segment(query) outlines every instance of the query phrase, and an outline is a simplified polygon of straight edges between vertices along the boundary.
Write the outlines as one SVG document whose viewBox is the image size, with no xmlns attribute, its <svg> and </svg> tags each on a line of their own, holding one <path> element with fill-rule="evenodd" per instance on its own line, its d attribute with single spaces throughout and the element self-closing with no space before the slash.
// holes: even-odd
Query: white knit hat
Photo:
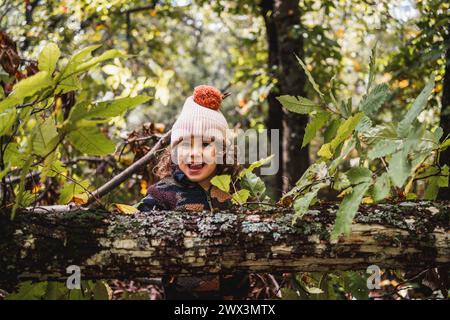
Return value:
<svg viewBox="0 0 450 320">
<path fill-rule="evenodd" d="M 180 114 L 177 119 L 172 128 L 171 135 L 171 147 L 183 139 L 190 139 L 192 136 L 213 137 L 217 140 L 227 141 L 227 130 L 229 127 L 227 121 L 224 116 L 219 110 L 222 99 L 222 95 L 218 89 L 210 86 L 203 85 L 194 88 L 194 94 L 186 99 Z"/>
</svg>

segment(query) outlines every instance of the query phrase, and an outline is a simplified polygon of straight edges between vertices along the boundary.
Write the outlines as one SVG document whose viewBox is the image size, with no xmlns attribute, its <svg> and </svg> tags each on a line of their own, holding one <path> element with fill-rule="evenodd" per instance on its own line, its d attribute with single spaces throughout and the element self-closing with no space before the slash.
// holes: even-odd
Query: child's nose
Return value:
<svg viewBox="0 0 450 320">
<path fill-rule="evenodd" d="M 190 156 L 192 160 L 201 160 L 203 152 L 202 148 L 196 147 L 193 146 L 190 150 Z"/>
</svg>

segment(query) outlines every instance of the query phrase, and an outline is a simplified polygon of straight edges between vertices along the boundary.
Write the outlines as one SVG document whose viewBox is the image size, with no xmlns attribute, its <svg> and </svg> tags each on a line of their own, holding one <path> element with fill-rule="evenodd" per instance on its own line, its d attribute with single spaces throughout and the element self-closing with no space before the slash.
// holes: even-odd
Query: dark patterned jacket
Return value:
<svg viewBox="0 0 450 320">
<path fill-rule="evenodd" d="M 230 195 L 213 186 L 207 191 L 198 184 L 189 180 L 185 174 L 179 169 L 176 169 L 172 175 L 163 179 L 149 187 L 147 196 L 138 203 L 137 208 L 141 211 L 161 210 L 200 211 L 206 210 L 213 211 L 230 208 L 232 204 Z M 226 297 L 230 297 L 242 299 L 246 297 L 249 286 L 249 282 L 248 275 L 229 275 L 194 277 L 181 277 L 163 276 L 162 281 L 165 293 L 166 299 L 222 299 Z"/>
<path fill-rule="evenodd" d="M 232 204 L 230 195 L 213 186 L 207 191 L 198 184 L 189 180 L 185 174 L 180 169 L 176 169 L 172 175 L 161 180 L 148 188 L 148 193 L 146 197 L 141 200 L 137 207 L 140 211 L 161 210 L 196 211 L 208 210 L 213 211 L 229 208 Z"/>
</svg>

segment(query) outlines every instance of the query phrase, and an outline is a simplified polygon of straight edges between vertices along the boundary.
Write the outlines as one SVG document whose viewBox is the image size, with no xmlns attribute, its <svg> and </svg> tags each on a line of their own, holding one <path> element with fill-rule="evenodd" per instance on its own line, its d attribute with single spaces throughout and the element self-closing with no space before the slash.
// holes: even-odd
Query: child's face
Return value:
<svg viewBox="0 0 450 320">
<path fill-rule="evenodd" d="M 178 165 L 181 171 L 183 171 L 190 180 L 198 183 L 207 182 L 214 176 L 217 165 L 215 160 L 216 158 L 216 146 L 213 140 L 209 138 L 196 136 L 191 138 L 191 141 L 185 139 L 177 145 L 177 155 Z"/>
</svg>

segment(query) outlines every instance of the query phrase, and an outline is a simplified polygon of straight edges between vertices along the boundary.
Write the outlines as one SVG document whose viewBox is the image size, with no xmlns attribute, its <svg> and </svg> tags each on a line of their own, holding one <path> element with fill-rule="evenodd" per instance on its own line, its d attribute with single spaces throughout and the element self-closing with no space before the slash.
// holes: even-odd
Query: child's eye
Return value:
<svg viewBox="0 0 450 320">
<path fill-rule="evenodd" d="M 185 142 L 180 143 L 179 146 L 180 147 L 184 149 L 190 148 L 191 144 L 190 146 L 190 143 L 185 141 Z"/>
<path fill-rule="evenodd" d="M 202 148 L 205 148 L 213 144 L 211 143 L 213 142 L 205 142 L 207 141 L 203 142 L 202 146 L 204 147 Z"/>
</svg>

